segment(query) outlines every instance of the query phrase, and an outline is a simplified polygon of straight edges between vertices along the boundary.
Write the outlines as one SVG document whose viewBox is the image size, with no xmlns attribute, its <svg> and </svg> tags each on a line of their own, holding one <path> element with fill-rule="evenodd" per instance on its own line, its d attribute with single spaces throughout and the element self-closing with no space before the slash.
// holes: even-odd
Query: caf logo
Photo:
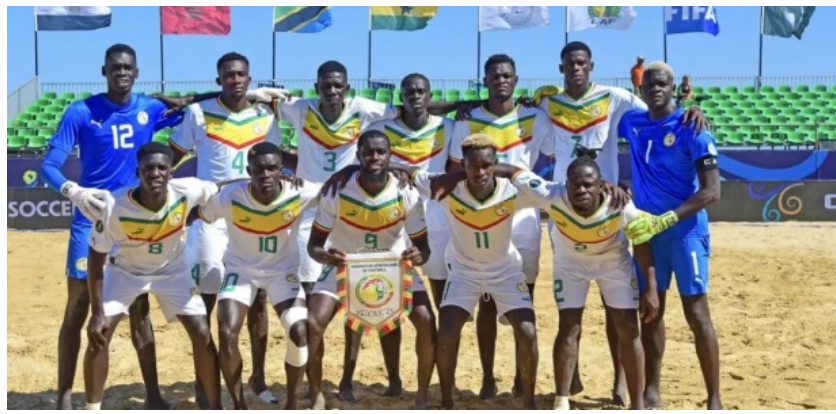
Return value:
<svg viewBox="0 0 836 414">
<path fill-rule="evenodd" d="M 149 119 L 148 114 L 144 111 L 140 111 L 137 115 L 137 120 L 140 125 L 145 125 L 148 123 Z"/>
<path fill-rule="evenodd" d="M 500 217 L 505 215 L 508 214 L 507 208 L 503 205 L 499 205 L 501 206 L 496 207 L 495 212 L 497 216 L 501 216 Z"/>
<path fill-rule="evenodd" d="M 282 212 L 281 216 L 283 220 L 288 221 L 294 218 L 295 214 L 293 211 L 289 210 Z"/>
<path fill-rule="evenodd" d="M 169 219 L 170 224 L 175 226 L 181 224 L 183 220 L 183 215 L 180 213 L 172 213 Z"/>
<path fill-rule="evenodd" d="M 665 146 L 670 147 L 676 142 L 676 137 L 673 133 L 669 133 L 664 137 L 664 141 L 663 141 Z"/>
</svg>

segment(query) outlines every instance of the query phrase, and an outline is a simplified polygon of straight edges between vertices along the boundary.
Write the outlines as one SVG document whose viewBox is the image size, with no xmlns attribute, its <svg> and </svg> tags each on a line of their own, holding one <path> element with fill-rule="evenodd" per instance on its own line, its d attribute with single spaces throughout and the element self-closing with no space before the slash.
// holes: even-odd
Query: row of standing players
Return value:
<svg viewBox="0 0 836 414">
<path fill-rule="evenodd" d="M 321 99 L 281 102 L 275 110 L 298 130 L 298 154 L 283 153 L 283 163 L 309 182 L 322 183 L 334 172 L 353 161 L 357 133 L 377 121 L 389 120 L 384 127 L 397 159 L 436 172 L 452 169 L 464 158 L 460 146 L 448 144 L 476 132 L 487 132 L 496 142 L 499 161 L 530 168 L 539 152 L 557 154 L 558 166 L 568 164 L 576 147 L 601 148 L 601 177 L 617 183 L 614 128 L 621 121 L 623 137 L 632 134 L 635 204 L 674 222 L 690 223 L 680 250 L 665 249 L 669 242 L 653 247 L 662 307 L 672 271 L 676 272 L 689 324 L 694 332 L 709 394 L 709 407 L 720 406 L 716 343 L 706 300 L 708 239 L 703 207 L 720 196 L 715 161 L 712 165 L 713 145 L 704 146 L 708 159 L 686 159 L 697 155 L 695 142 L 710 136 L 692 133 L 681 125 L 682 114 L 667 106 L 673 80 L 671 70 L 647 70 L 645 98 L 651 105 L 649 116 L 642 102 L 618 90 L 590 84 L 591 50 L 580 42 L 572 42 L 561 52 L 561 70 L 566 77 L 566 89 L 560 94 L 545 87 L 536 108 L 518 107 L 511 97 L 516 81 L 515 62 L 506 56 L 494 56 L 485 64 L 489 99 L 479 108 L 460 103 L 429 103 L 429 82 L 421 75 L 408 75 L 401 86 L 405 106 L 399 112 L 361 99 L 345 100 L 347 86 L 345 68 L 335 62 L 325 63 L 318 72 L 317 85 Z M 136 56 L 130 48 L 116 47 L 107 51 L 104 71 L 108 79 L 109 92 L 70 107 L 45 161 L 44 172 L 50 183 L 78 202 L 93 188 L 114 189 L 135 183 L 136 147 L 149 140 L 154 127 L 166 110 L 158 101 L 130 94 L 136 71 Z M 87 244 L 84 235 L 90 227 L 79 214 L 74 222 L 68 264 L 70 298 L 59 343 L 59 405 L 68 406 L 75 360 L 80 342 L 78 335 L 89 305 L 84 274 Z M 207 128 L 219 117 L 204 105 L 190 107 L 173 138 L 173 148 L 194 149 L 200 166 L 212 165 L 213 152 L 202 154 L 202 143 L 221 143 L 231 148 L 247 144 L 245 131 L 229 131 L 229 139 L 194 140 L 191 148 L 181 140 L 191 123 L 207 137 L 231 123 L 235 126 L 245 125 L 247 118 L 223 122 L 220 128 Z M 214 102 L 231 118 L 248 108 L 260 114 L 259 106 L 250 107 L 244 98 L 249 80 L 247 60 L 239 55 L 228 55 L 217 64 L 222 97 Z M 152 335 L 147 314 L 147 298 L 140 297 L 132 306 L 131 329 L 140 358 L 149 406 L 166 405 L 157 388 Z M 661 403 L 658 382 L 665 331 L 660 317 L 642 327 L 642 337 L 648 356 L 648 376 L 644 394 L 649 405 Z M 266 346 L 265 315 L 251 309 L 249 326 L 254 345 L 254 374 L 249 383 L 256 393 L 264 397 L 263 353 Z M 496 333 L 496 306 L 487 301 L 480 306 L 479 325 L 480 352 L 491 353 Z M 96 149 L 82 151 L 83 175 L 80 185 L 54 174 L 74 145 Z M 489 397 L 496 393 L 491 355 L 483 355 L 484 378 L 481 396 Z M 203 293 L 218 293 L 222 270 L 217 269 L 216 286 L 203 288 L 213 269 L 210 263 L 193 273 Z M 472 119 L 452 127 L 443 119 L 426 114 L 447 112 L 463 107 Z M 526 242 L 533 242 L 530 231 L 520 244 L 515 230 L 514 242 L 535 278 L 539 243 L 538 235 L 534 259 L 526 261 Z M 320 273 L 311 262 L 302 264 L 299 276 L 308 289 Z M 354 361 L 347 352 L 346 375 L 341 382 L 341 395 L 351 399 L 350 376 Z M 515 380 L 516 391 L 523 391 L 525 405 L 533 405 L 533 389 Z M 615 375 L 614 397 L 624 399 L 626 385 L 622 375 Z M 219 166 L 229 172 L 245 164 L 233 150 L 227 164 Z M 310 378 L 312 395 L 321 398 L 321 371 Z M 404 145 L 412 131 L 413 138 L 424 135 L 426 147 Z M 577 309 L 561 309 L 561 327 L 572 320 Z M 437 304 L 443 282 L 437 284 L 425 266 Z M 312 222 L 311 216 L 303 216 L 299 238 L 307 245 L 306 223 Z M 557 384 L 559 397 L 568 397 L 568 381 Z M 681 185 L 673 195 L 665 182 L 673 177 Z M 641 403 L 642 392 L 631 393 L 633 407 Z M 554 179 L 563 182 L 565 169 L 557 167 Z M 263 307 L 263 295 L 256 295 L 254 310 Z M 395 375 L 389 391 L 400 392 Z M 691 110 L 684 117 L 696 116 L 702 122 L 700 112 Z M 451 395 L 445 393 L 443 405 L 452 405 Z M 220 181 L 212 172 L 199 178 Z M 683 288 L 683 280 L 690 275 L 695 281 Z M 451 157 L 433 157 L 448 148 Z M 642 180 L 642 160 L 650 176 Z M 571 372 L 577 361 L 564 359 Z M 608 333 L 617 328 L 608 316 Z M 421 150 L 429 153 L 431 162 L 421 158 Z M 319 351 L 311 355 L 311 361 L 322 358 Z M 667 193 L 671 200 L 659 201 L 660 195 Z M 433 244 L 433 224 L 429 222 L 430 238 Z M 697 161 L 710 168 L 697 169 Z M 622 370 L 614 357 L 614 369 Z"/>
</svg>

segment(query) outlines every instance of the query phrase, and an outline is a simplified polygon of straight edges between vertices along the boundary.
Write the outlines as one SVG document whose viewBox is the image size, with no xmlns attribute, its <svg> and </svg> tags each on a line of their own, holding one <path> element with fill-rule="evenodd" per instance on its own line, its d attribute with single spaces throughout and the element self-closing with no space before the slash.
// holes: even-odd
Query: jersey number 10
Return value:
<svg viewBox="0 0 836 414">
<path fill-rule="evenodd" d="M 134 133 L 133 128 L 131 124 L 122 124 L 117 126 L 115 125 L 111 126 L 113 143 L 113 148 L 118 150 L 119 149 L 126 149 L 133 148 L 134 146 L 133 142 L 128 140 L 133 138 Z"/>
</svg>

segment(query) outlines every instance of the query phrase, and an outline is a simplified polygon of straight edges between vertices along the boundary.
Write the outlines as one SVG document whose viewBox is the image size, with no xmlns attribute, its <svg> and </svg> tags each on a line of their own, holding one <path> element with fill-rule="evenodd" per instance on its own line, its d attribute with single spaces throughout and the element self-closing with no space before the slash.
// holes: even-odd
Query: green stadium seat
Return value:
<svg viewBox="0 0 836 414">
<path fill-rule="evenodd" d="M 722 93 L 716 93 L 718 94 L 712 94 L 710 98 L 716 101 L 730 101 L 730 95 Z"/>
<path fill-rule="evenodd" d="M 780 108 L 788 108 L 792 107 L 792 103 L 790 101 L 782 100 L 776 100 L 778 101 L 773 101 L 773 107 Z"/>
<path fill-rule="evenodd" d="M 388 105 L 391 104 L 391 97 L 386 95 L 376 95 L 374 99 L 376 102 L 383 103 Z"/>
<path fill-rule="evenodd" d="M 727 86 L 722 89 L 723 93 L 731 95 L 732 94 L 737 94 L 738 92 L 738 88 L 735 86 Z"/>
<path fill-rule="evenodd" d="M 722 92 L 720 88 L 716 86 L 710 86 L 705 89 L 705 93 L 712 95 L 720 94 Z"/>
<path fill-rule="evenodd" d="M 744 110 L 739 108 L 728 108 L 730 109 L 725 109 L 724 112 L 726 115 L 733 116 L 739 116 L 744 114 Z"/>
<path fill-rule="evenodd" d="M 7 136 L 7 152 L 14 152 L 18 151 L 22 149 L 26 146 L 26 139 L 24 136 L 20 136 L 14 135 L 16 136 Z"/>
<path fill-rule="evenodd" d="M 816 101 L 811 101 L 810 104 L 812 108 L 820 109 L 827 108 L 830 106 L 830 102 L 823 100 L 814 100 Z"/>
<path fill-rule="evenodd" d="M 723 124 L 727 125 L 733 123 L 733 118 L 729 116 L 720 116 L 716 118 L 715 122 L 718 124 Z"/>
<path fill-rule="evenodd" d="M 693 86 L 692 89 L 695 95 L 702 94 L 706 93 L 705 92 L 704 88 L 701 86 Z"/>
<path fill-rule="evenodd" d="M 820 94 L 826 93 L 827 91 L 827 87 L 828 86 L 819 84 L 820 85 L 815 85 L 811 90 Z"/>
<path fill-rule="evenodd" d="M 800 109 L 792 107 L 789 107 L 785 108 L 780 108 L 781 110 L 781 115 L 787 116 L 789 117 L 794 116 L 800 114 Z"/>
<path fill-rule="evenodd" d="M 740 108 L 743 110 L 743 114 L 751 118 L 761 115 L 762 111 L 756 108 Z"/>
<path fill-rule="evenodd" d="M 798 85 L 795 87 L 795 91 L 800 93 L 805 92 L 809 92 L 810 90 L 809 86 L 807 85 Z"/>
<path fill-rule="evenodd" d="M 11 120 L 11 126 L 16 129 L 24 128 L 27 127 L 27 122 L 20 119 L 13 119 L 15 120 Z"/>
<path fill-rule="evenodd" d="M 796 115 L 790 118 L 790 123 L 794 125 L 799 126 L 804 125 L 808 123 L 808 119 L 806 116 L 802 115 Z"/>
<path fill-rule="evenodd" d="M 693 106 L 699 106 L 699 103 L 695 100 L 687 100 L 683 102 L 682 107 L 685 108 L 689 108 Z"/>
<path fill-rule="evenodd" d="M 431 92 L 431 101 L 434 102 L 444 101 L 443 93 L 440 89 L 433 89 Z"/>
<path fill-rule="evenodd" d="M 37 115 L 36 116 L 35 121 L 40 125 L 45 125 L 50 121 L 54 119 L 55 115 L 51 113 L 41 113 Z"/>
<path fill-rule="evenodd" d="M 178 91 L 170 91 L 165 93 L 165 96 L 172 97 L 180 97 L 182 96 L 180 92 Z"/>
<path fill-rule="evenodd" d="M 35 105 L 42 108 L 50 104 L 52 101 L 51 99 L 39 98 L 35 100 L 34 105 Z"/>
<path fill-rule="evenodd" d="M 734 95 L 730 95 L 730 100 L 735 103 L 739 105 L 743 105 L 750 104 L 750 106 L 754 106 L 754 101 L 749 99 L 749 95 L 737 94 L 732 94 Z"/>
<path fill-rule="evenodd" d="M 701 107 L 704 108 L 718 108 L 719 106 L 719 104 L 717 102 L 709 100 L 701 102 Z"/>
<path fill-rule="evenodd" d="M 763 112 L 768 109 L 771 109 L 773 105 L 772 102 L 768 101 L 756 101 L 753 103 L 754 107 L 760 109 L 762 113 Z"/>
<path fill-rule="evenodd" d="M 813 139 L 809 139 L 804 132 L 793 131 L 788 133 L 787 138 L 788 143 L 792 145 L 806 145 L 816 141 Z"/>
<path fill-rule="evenodd" d="M 818 132 L 820 140 L 836 140 L 836 125 L 824 125 L 820 127 Z"/>
<path fill-rule="evenodd" d="M 775 92 L 775 87 L 774 87 L 770 85 L 764 85 L 759 88 L 758 92 L 763 93 L 770 93 Z"/>
<path fill-rule="evenodd" d="M 62 116 L 66 108 L 67 107 L 63 107 L 51 104 L 44 107 L 43 108 L 43 112 L 53 114 L 57 116 Z"/>
<path fill-rule="evenodd" d="M 788 117 L 784 115 L 778 115 L 776 116 L 770 116 L 770 123 L 773 124 L 779 125 L 788 124 L 790 121 Z"/>
<path fill-rule="evenodd" d="M 758 115 L 753 117 L 752 118 L 753 125 L 754 124 L 760 125 L 765 124 L 769 124 L 771 119 L 767 116 L 763 115 Z"/>
<path fill-rule="evenodd" d="M 23 121 L 27 122 L 34 121 L 36 116 L 34 113 L 24 112 L 17 114 L 17 119 Z"/>
<path fill-rule="evenodd" d="M 740 132 L 734 132 L 726 135 L 724 141 L 725 145 L 736 145 L 738 146 L 743 145 L 747 142 L 748 135 Z"/>
<path fill-rule="evenodd" d="M 317 90 L 312 88 L 310 89 L 308 89 L 305 94 L 305 98 L 310 99 L 314 99 L 318 98 L 319 95 Z"/>
<path fill-rule="evenodd" d="M 741 91 L 744 93 L 749 94 L 753 94 L 757 92 L 756 88 L 753 86 L 744 86 Z"/>
<path fill-rule="evenodd" d="M 401 95 L 400 90 L 396 90 L 396 93 L 393 93 L 392 98 L 392 105 L 398 106 L 402 106 L 403 104 L 402 97 L 402 93 Z"/>
<path fill-rule="evenodd" d="M 801 99 L 811 102 L 819 99 L 819 94 L 815 92 L 803 92 L 805 93 L 801 93 Z"/>
<path fill-rule="evenodd" d="M 48 99 L 54 99 L 58 97 L 56 92 L 44 92 L 42 95 L 43 98 Z"/>
<path fill-rule="evenodd" d="M 738 116 L 733 116 L 733 123 L 739 125 L 745 125 L 750 124 L 751 120 L 748 116 L 742 115 L 736 115 Z"/>
<path fill-rule="evenodd" d="M 461 93 L 459 90 L 455 89 L 449 89 L 445 91 L 445 101 L 450 102 L 462 101 L 461 100 Z"/>
<path fill-rule="evenodd" d="M 530 91 L 526 88 L 516 88 L 514 92 L 514 95 L 518 97 L 521 96 L 531 96 Z"/>
<path fill-rule="evenodd" d="M 88 92 L 84 91 L 86 92 L 81 92 L 75 97 L 79 100 L 87 99 L 88 98 L 93 96 L 94 95 L 90 92 Z"/>
<path fill-rule="evenodd" d="M 826 93 L 821 94 L 821 99 L 828 101 L 832 103 L 836 103 L 836 92 L 824 92 Z"/>
<path fill-rule="evenodd" d="M 379 102 L 387 103 L 391 103 L 392 91 L 389 89 L 377 89 L 375 93 L 375 100 Z"/>
<path fill-rule="evenodd" d="M 720 108 L 726 109 L 733 108 L 737 108 L 738 106 L 736 102 L 728 101 L 718 101 L 718 104 Z"/>
<path fill-rule="evenodd" d="M 714 118 L 725 115 L 725 113 L 722 109 L 718 108 L 704 108 L 704 111 L 707 117 L 712 118 Z"/>
<path fill-rule="evenodd" d="M 802 100 L 802 96 L 800 93 L 796 92 L 788 92 L 783 95 L 783 99 L 785 99 L 791 101 L 798 101 Z"/>
<path fill-rule="evenodd" d="M 359 96 L 368 99 L 374 99 L 375 95 L 373 90 L 368 88 L 361 88 L 359 92 Z"/>
<path fill-rule="evenodd" d="M 299 97 L 304 97 L 304 93 L 303 89 L 299 88 L 293 88 L 295 89 L 291 89 L 288 91 L 291 95 Z"/>
<path fill-rule="evenodd" d="M 53 130 L 52 130 L 48 128 L 38 128 L 35 136 L 39 137 L 43 137 L 48 139 L 51 138 L 53 134 Z"/>
<path fill-rule="evenodd" d="M 792 92 L 792 88 L 789 86 L 785 85 L 781 85 L 776 88 L 777 93 L 786 94 Z"/>
<path fill-rule="evenodd" d="M 349 89 L 346 96 L 349 98 L 353 98 L 357 96 L 357 90 L 355 89 Z M 303 95 L 304 97 L 304 92 Z"/>
<path fill-rule="evenodd" d="M 7 138 L 11 136 L 13 136 L 17 135 L 18 129 L 11 126 L 7 126 Z"/>
<path fill-rule="evenodd" d="M 489 97 L 489 92 L 487 88 L 481 88 L 479 92 L 480 100 L 487 100 Z"/>
<path fill-rule="evenodd" d="M 815 118 L 818 114 L 819 113 L 818 108 L 810 107 L 806 108 L 802 108 L 800 112 L 800 115 L 804 115 L 805 116 L 809 119 L 811 119 Z"/>
<path fill-rule="evenodd" d="M 35 115 L 39 114 L 41 111 L 40 107 L 34 104 L 29 106 L 24 110 L 25 113 L 29 113 Z"/>
<path fill-rule="evenodd" d="M 40 150 L 44 149 L 49 138 L 41 135 L 33 136 L 29 137 L 27 141 L 26 146 L 28 150 Z"/>
<path fill-rule="evenodd" d="M 477 101 L 479 100 L 479 96 L 477 91 L 472 89 L 468 89 L 464 91 L 463 100 L 466 101 Z"/>
<path fill-rule="evenodd" d="M 75 94 L 72 92 L 65 92 L 60 95 L 60 98 L 69 101 L 73 101 L 75 98 Z"/>
<path fill-rule="evenodd" d="M 191 96 L 199 94 L 199 92 L 195 90 L 191 90 L 183 93 L 184 96 Z"/>
<path fill-rule="evenodd" d="M 762 108 L 762 114 L 768 116 L 773 116 L 780 115 L 782 111 L 778 108 Z"/>
</svg>

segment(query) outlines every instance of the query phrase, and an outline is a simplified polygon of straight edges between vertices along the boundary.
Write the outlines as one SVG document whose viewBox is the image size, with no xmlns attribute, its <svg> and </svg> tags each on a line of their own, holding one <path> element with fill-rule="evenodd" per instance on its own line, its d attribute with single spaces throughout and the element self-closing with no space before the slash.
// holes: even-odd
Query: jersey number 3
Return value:
<svg viewBox="0 0 836 414">
<path fill-rule="evenodd" d="M 129 149 L 134 147 L 132 140 L 134 133 L 133 126 L 130 124 L 123 124 L 119 125 L 115 125 L 111 126 L 112 133 L 113 147 L 115 149 Z"/>
</svg>

